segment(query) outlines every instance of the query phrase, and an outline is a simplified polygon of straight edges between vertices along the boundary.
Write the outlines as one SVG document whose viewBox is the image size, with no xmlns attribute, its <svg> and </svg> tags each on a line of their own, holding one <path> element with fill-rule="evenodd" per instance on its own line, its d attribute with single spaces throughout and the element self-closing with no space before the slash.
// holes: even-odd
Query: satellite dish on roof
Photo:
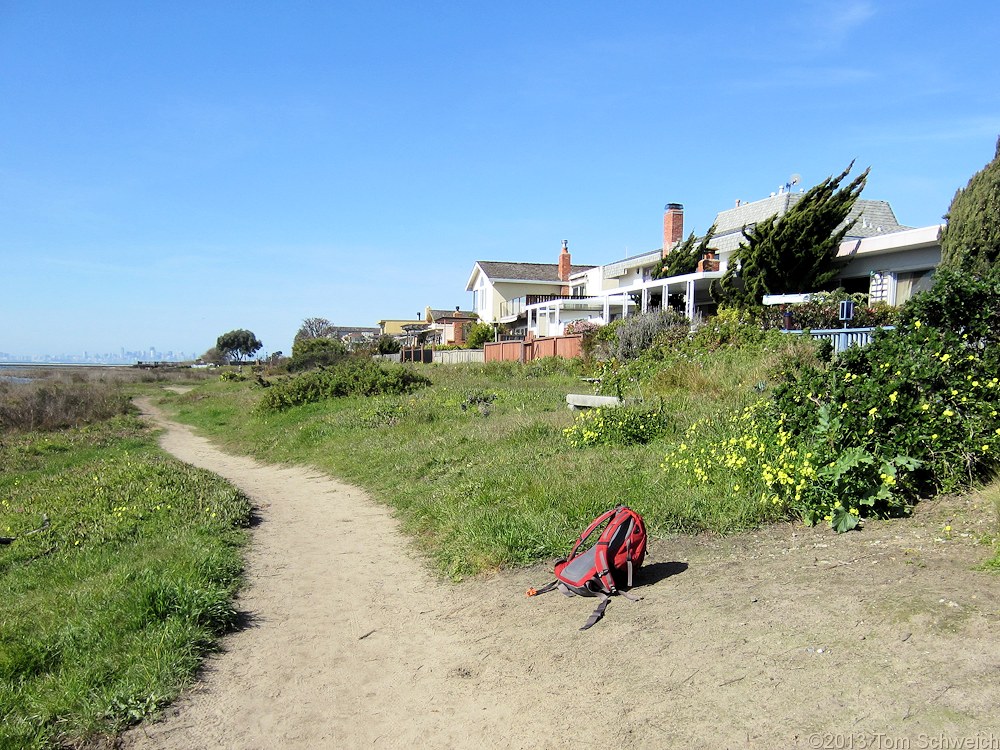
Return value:
<svg viewBox="0 0 1000 750">
<path fill-rule="evenodd" d="M 795 185 L 801 183 L 801 175 L 797 173 L 791 175 L 789 182 L 790 185 Z"/>
</svg>

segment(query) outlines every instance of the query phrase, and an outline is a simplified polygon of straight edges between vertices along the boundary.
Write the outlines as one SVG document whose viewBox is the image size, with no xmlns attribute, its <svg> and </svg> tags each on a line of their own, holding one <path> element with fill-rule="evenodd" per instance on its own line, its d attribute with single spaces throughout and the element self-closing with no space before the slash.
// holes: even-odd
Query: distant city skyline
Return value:
<svg viewBox="0 0 1000 750">
<path fill-rule="evenodd" d="M 182 362 L 195 360 L 202 355 L 171 350 L 161 351 L 154 347 L 144 350 L 129 350 L 120 346 L 117 352 L 82 352 L 60 353 L 22 354 L 0 351 L 0 364 L 64 363 L 69 364 L 130 364 L 143 361 Z"/>
<path fill-rule="evenodd" d="M 941 221 L 956 190 L 992 158 L 1000 126 L 1000 58 L 995 53 L 1000 4 L 978 0 L 942 6 L 929 0 L 820 0 L 719 4 L 545 2 L 419 4 L 349 0 L 324 4 L 71 2 L 11 0 L 0 8 L 0 279 L 0 350 L 24 357 L 119 352 L 122 342 L 168 342 L 175 352 L 205 353 L 225 331 L 253 330 L 267 352 L 288 351 L 303 319 L 320 316 L 342 326 L 370 326 L 426 309 L 470 308 L 465 282 L 477 260 L 554 263 L 566 238 L 575 264 L 601 265 L 660 247 L 663 205 L 684 204 L 686 231 L 705 232 L 717 213 L 740 200 L 762 199 L 797 173 L 805 189 L 856 161 L 856 172 L 872 166 L 864 198 L 889 201 L 902 225 L 925 226 Z"/>
</svg>

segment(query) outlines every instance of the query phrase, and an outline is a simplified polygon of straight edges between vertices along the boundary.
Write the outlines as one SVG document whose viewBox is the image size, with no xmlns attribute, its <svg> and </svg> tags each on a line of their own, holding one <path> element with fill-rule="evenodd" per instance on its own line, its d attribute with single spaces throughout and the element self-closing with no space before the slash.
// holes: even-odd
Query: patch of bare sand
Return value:
<svg viewBox="0 0 1000 750">
<path fill-rule="evenodd" d="M 251 617 L 250 626 L 224 639 L 222 653 L 210 660 L 198 684 L 158 721 L 147 723 L 120 738 L 124 748 L 575 748 L 586 745 L 637 748 L 774 748 L 867 746 L 931 738 L 999 737 L 994 718 L 1000 695 L 1000 576 L 970 569 L 989 553 L 975 539 L 994 528 L 993 509 L 977 506 L 975 498 L 925 505 L 913 520 L 868 524 L 865 531 L 843 535 L 788 524 L 730 538 L 682 537 L 654 541 L 642 573 L 641 602 L 613 601 L 604 620 L 588 632 L 577 631 L 595 602 L 552 595 L 526 600 L 523 590 L 548 580 L 551 569 L 541 566 L 454 586 L 435 577 L 404 540 L 391 513 L 362 492 L 310 469 L 269 466 L 222 453 L 185 427 L 169 422 L 146 401 L 140 405 L 166 428 L 162 446 L 181 459 L 224 476 L 251 496 L 262 521 L 253 531 L 247 586 L 237 605 Z"/>
</svg>

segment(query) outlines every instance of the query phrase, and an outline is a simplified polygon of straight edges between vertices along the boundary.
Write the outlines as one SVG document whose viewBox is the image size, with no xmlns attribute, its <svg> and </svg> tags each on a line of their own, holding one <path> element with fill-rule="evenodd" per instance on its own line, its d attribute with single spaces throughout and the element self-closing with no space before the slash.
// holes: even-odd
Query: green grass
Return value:
<svg viewBox="0 0 1000 750">
<path fill-rule="evenodd" d="M 1000 574 L 1000 479 L 995 479 L 992 483 L 979 490 L 979 494 L 988 502 L 992 503 L 995 509 L 997 520 L 992 540 L 995 547 L 994 556 L 983 563 L 983 569 L 990 570 Z"/>
<path fill-rule="evenodd" d="M 241 551 L 250 510 L 247 499 L 219 478 L 168 459 L 155 447 L 152 434 L 133 417 L 125 416 L 86 427 L 46 433 L 4 433 L 0 442 L 0 535 L 15 540 L 0 547 L 0 748 L 39 748 L 79 744 L 112 733 L 170 701 L 192 677 L 216 636 L 233 626 L 237 617 L 231 602 L 242 575 Z"/>
<path fill-rule="evenodd" d="M 759 394 L 744 382 L 704 378 L 704 367 L 694 371 L 704 388 L 686 389 L 682 372 L 661 395 L 672 426 L 648 445 L 572 447 L 562 434 L 575 418 L 565 405 L 566 393 L 590 391 L 574 370 L 547 365 L 433 366 L 419 368 L 434 384 L 407 396 L 333 399 L 273 413 L 256 408 L 265 391 L 253 383 L 214 382 L 183 395 L 164 395 L 179 416 L 230 447 L 268 461 L 311 464 L 369 489 L 377 498 L 395 508 L 406 527 L 447 575 L 459 577 L 485 570 L 521 565 L 563 553 L 578 531 L 597 514 L 618 503 L 627 503 L 643 513 L 652 533 L 711 530 L 726 532 L 751 527 L 763 519 L 760 504 L 736 494 L 698 486 L 661 468 L 664 455 L 693 420 L 741 406 Z M 487 407 L 481 403 L 484 395 L 494 397 Z"/>
</svg>

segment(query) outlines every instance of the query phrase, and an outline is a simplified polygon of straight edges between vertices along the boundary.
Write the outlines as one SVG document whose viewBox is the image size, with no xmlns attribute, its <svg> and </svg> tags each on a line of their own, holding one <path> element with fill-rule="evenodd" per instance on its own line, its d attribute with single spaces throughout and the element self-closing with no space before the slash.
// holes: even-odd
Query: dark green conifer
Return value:
<svg viewBox="0 0 1000 750">
<path fill-rule="evenodd" d="M 982 274 L 992 268 L 1000 255 L 1000 139 L 998 139 L 995 158 L 972 177 L 965 188 L 957 191 L 946 215 L 947 224 L 941 236 L 942 267 Z"/>
<path fill-rule="evenodd" d="M 711 249 L 709 246 L 717 226 L 713 224 L 699 243 L 693 231 L 683 242 L 667 252 L 666 256 L 659 261 L 652 269 L 651 274 L 653 279 L 667 278 L 694 272 L 700 259 Z"/>
<path fill-rule="evenodd" d="M 779 218 L 777 214 L 755 225 L 743 227 L 744 241 L 729 259 L 727 270 L 720 282 L 713 287 L 713 294 L 719 301 L 743 307 L 761 304 L 764 295 L 802 293 L 820 290 L 835 277 L 839 269 L 835 259 L 839 245 L 856 221 L 845 222 L 865 186 L 870 167 L 844 187 L 839 186 L 853 168 L 853 161 L 840 175 L 829 177 L 810 189 Z"/>
</svg>

